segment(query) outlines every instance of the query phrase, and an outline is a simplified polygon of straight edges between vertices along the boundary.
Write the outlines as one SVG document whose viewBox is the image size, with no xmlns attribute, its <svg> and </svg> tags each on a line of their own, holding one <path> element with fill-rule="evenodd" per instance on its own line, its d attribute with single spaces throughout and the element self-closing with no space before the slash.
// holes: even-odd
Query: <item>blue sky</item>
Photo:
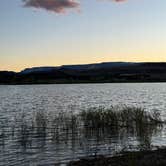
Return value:
<svg viewBox="0 0 166 166">
<path fill-rule="evenodd" d="M 39 66 L 53 66 L 67 64 L 74 64 L 93 63 L 107 61 L 166 61 L 166 49 L 165 45 L 166 41 L 166 1 L 162 0 L 128 0 L 119 3 L 107 0 L 80 0 L 80 9 L 72 9 L 65 14 L 48 11 L 41 8 L 36 9 L 28 7 L 23 7 L 23 0 L 1 0 L 0 9 L 0 70 L 13 70 L 18 71 L 26 67 Z"/>
</svg>

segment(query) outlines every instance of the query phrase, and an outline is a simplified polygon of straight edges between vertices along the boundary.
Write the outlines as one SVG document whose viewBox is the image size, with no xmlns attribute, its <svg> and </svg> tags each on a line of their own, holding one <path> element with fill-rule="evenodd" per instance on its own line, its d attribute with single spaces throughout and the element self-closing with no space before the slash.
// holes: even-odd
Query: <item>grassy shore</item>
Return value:
<svg viewBox="0 0 166 166">
<path fill-rule="evenodd" d="M 68 166 L 166 166 L 166 149 L 151 150 L 150 144 L 149 140 L 150 136 L 157 126 L 165 124 L 161 119 L 160 113 L 156 111 L 150 113 L 141 108 L 133 107 L 125 107 L 121 108 L 113 107 L 109 109 L 101 108 L 94 108 L 81 112 L 81 116 L 84 122 L 84 125 L 93 128 L 102 128 L 113 129 L 115 126 L 116 132 L 122 128 L 125 128 L 131 130 L 131 129 L 137 133 L 136 135 L 143 138 L 146 145 L 144 149 L 137 149 L 140 150 L 136 152 L 130 151 L 132 152 L 122 152 L 117 155 L 112 157 L 103 156 L 97 155 L 99 156 L 86 157 L 77 161 L 73 161 L 68 164 Z"/>
</svg>

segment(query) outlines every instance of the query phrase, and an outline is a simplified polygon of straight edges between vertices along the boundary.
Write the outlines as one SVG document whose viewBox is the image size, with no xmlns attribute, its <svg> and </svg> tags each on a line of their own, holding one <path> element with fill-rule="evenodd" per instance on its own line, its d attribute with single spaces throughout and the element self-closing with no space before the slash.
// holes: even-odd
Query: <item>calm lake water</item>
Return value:
<svg viewBox="0 0 166 166">
<path fill-rule="evenodd" d="M 86 156 L 89 156 L 97 154 L 113 154 L 123 149 L 134 149 L 142 144 L 141 138 L 129 132 L 123 131 L 117 133 L 112 131 L 108 133 L 94 133 L 96 132 L 87 133 L 81 129 L 77 134 L 64 131 L 65 132 L 60 131 L 60 136 L 57 137 L 52 135 L 51 130 L 47 131 L 44 133 L 35 130 L 31 131 L 31 120 L 36 112 L 39 111 L 45 112 L 51 120 L 51 115 L 61 112 L 69 112 L 73 111 L 76 113 L 83 109 L 101 106 L 107 107 L 119 105 L 136 106 L 145 108 L 148 111 L 157 110 L 161 110 L 162 119 L 166 119 L 166 83 L 116 83 L 114 84 L 72 84 L 50 85 L 16 85 L 10 86 L 4 85 L 0 85 L 0 165 L 49 165 L 55 165 L 55 163 L 60 163 L 62 164 L 71 160 Z M 163 129 L 152 132 L 148 138 L 148 144 L 155 146 L 166 146 L 166 132 L 165 127 Z"/>
</svg>

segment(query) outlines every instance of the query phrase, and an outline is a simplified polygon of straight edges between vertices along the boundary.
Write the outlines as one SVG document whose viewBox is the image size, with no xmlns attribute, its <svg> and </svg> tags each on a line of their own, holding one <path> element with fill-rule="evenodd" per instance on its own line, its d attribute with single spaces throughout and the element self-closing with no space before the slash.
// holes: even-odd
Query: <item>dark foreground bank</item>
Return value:
<svg viewBox="0 0 166 166">
<path fill-rule="evenodd" d="M 160 149 L 152 151 L 148 151 L 130 152 L 126 152 L 121 155 L 115 156 L 116 157 L 111 157 L 97 156 L 99 157 L 81 159 L 78 161 L 74 161 L 69 163 L 68 166 L 166 166 L 166 148 L 164 149 Z"/>
</svg>

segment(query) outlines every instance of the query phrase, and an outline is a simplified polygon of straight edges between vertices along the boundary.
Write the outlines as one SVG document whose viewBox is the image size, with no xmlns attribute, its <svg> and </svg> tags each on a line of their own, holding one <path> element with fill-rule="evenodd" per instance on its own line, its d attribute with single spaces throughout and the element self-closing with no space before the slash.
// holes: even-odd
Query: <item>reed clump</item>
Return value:
<svg viewBox="0 0 166 166">
<path fill-rule="evenodd" d="M 156 111 L 147 112 L 145 109 L 136 107 L 129 107 L 125 106 L 121 107 L 115 106 L 117 107 L 113 106 L 109 108 L 100 107 L 96 107 L 83 110 L 78 113 L 70 112 L 61 112 L 57 113 L 53 112 L 49 114 L 42 110 L 36 111 L 31 119 L 27 119 L 26 116 L 19 116 L 18 124 L 16 126 L 14 134 L 16 134 L 19 138 L 20 142 L 22 142 L 26 145 L 30 142 L 37 139 L 43 140 L 47 138 L 47 140 L 58 142 L 64 142 L 66 143 L 74 140 L 78 141 L 84 138 L 89 138 L 89 139 L 93 138 L 97 140 L 102 140 L 107 137 L 111 137 L 113 135 L 122 135 L 121 133 L 125 134 L 129 133 L 134 136 L 138 137 L 142 143 L 147 142 L 146 144 L 150 147 L 151 137 L 155 131 L 160 126 L 164 123 L 161 119 L 160 112 Z"/>
<path fill-rule="evenodd" d="M 122 106 L 124 107 L 119 107 L 103 108 L 105 107 L 92 108 L 85 110 L 84 110 L 80 113 L 84 126 L 92 128 L 96 128 L 117 127 L 115 128 L 124 127 L 131 128 L 135 127 L 138 128 L 147 126 L 152 125 L 158 125 L 163 123 L 160 117 L 160 113 L 157 111 L 147 112 L 145 109 L 137 107 L 132 107 Z"/>
</svg>

